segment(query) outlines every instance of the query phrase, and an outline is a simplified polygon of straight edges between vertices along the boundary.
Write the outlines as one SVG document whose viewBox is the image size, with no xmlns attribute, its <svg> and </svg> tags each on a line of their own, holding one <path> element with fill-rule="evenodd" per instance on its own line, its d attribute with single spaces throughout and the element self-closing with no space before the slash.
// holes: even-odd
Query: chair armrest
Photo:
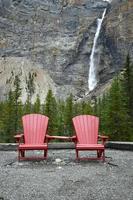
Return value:
<svg viewBox="0 0 133 200">
<path fill-rule="evenodd" d="M 77 136 L 72 136 L 71 139 L 72 142 L 76 143 L 77 141 Z"/>
<path fill-rule="evenodd" d="M 52 137 L 54 136 L 51 136 L 47 134 L 46 135 L 46 141 L 48 142 L 53 139 L 56 139 Z"/>
<path fill-rule="evenodd" d="M 22 134 L 18 134 L 14 136 L 15 139 L 17 143 L 20 143 L 21 140 L 24 140 L 24 134 L 20 133 Z"/>
<path fill-rule="evenodd" d="M 46 137 L 47 142 L 48 141 L 54 139 L 64 140 L 71 141 L 71 137 L 63 136 L 51 136 L 47 134 Z"/>
<path fill-rule="evenodd" d="M 107 136 L 102 135 L 98 135 L 98 140 L 99 138 L 102 142 L 102 144 L 106 144 L 104 143 L 109 140 L 109 137 Z"/>
</svg>

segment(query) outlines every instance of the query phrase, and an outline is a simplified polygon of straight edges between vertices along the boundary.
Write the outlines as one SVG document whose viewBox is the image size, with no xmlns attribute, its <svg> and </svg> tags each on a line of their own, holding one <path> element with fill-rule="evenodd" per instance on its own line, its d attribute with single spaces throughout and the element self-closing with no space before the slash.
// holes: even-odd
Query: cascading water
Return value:
<svg viewBox="0 0 133 200">
<path fill-rule="evenodd" d="M 90 57 L 90 63 L 89 74 L 88 83 L 89 91 L 91 91 L 96 87 L 97 83 L 96 71 L 95 60 L 95 55 L 97 42 L 100 32 L 102 24 L 104 18 L 106 13 L 106 9 L 104 9 L 104 11 L 102 15 L 102 18 L 98 18 L 97 21 L 97 27 L 93 43 L 93 45 Z"/>
<path fill-rule="evenodd" d="M 108 2 L 109 3 L 113 2 L 111 1 L 113 0 L 102 0 Z"/>
</svg>

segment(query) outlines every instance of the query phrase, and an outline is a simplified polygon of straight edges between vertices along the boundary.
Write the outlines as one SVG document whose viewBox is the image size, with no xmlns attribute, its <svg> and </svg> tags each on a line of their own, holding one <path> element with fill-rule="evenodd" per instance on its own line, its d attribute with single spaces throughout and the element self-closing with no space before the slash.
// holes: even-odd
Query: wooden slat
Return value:
<svg viewBox="0 0 133 200">
<path fill-rule="evenodd" d="M 99 118 L 95 116 L 87 115 L 79 115 L 81 116 L 77 116 L 72 119 L 73 120 L 73 124 L 75 129 L 78 140 L 79 143 L 84 144 L 97 144 L 98 136 L 99 120 Z"/>
<path fill-rule="evenodd" d="M 22 118 L 24 133 L 25 140 L 25 144 L 43 144 L 45 138 L 48 125 L 48 117 L 40 114 L 29 114 L 22 117 Z"/>
</svg>

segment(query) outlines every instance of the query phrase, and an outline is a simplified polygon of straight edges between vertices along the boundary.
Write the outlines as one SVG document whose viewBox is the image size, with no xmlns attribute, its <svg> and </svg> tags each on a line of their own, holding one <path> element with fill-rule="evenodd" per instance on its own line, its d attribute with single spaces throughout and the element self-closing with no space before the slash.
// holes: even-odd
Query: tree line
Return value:
<svg viewBox="0 0 133 200">
<path fill-rule="evenodd" d="M 131 63 L 130 58 L 131 57 L 127 56 L 125 65 L 122 71 L 113 78 L 112 84 L 110 88 L 101 98 L 97 99 L 95 107 L 96 111 L 96 116 L 97 114 L 100 118 L 101 123 L 100 124 L 100 132 L 104 132 L 110 136 L 111 140 L 128 141 L 133 141 L 133 63 Z"/>
<path fill-rule="evenodd" d="M 23 105 L 20 99 L 21 99 L 21 92 L 20 79 L 16 74 L 14 81 L 14 89 L 9 91 L 5 100 L 0 102 L 0 142 L 14 142 L 13 136 L 18 132 L 23 131 L 21 119 L 23 115 L 31 113 L 38 113 L 46 115 L 50 118 L 48 130 L 49 134 L 54 135 L 61 135 L 70 136 L 74 134 L 73 132 L 72 119 L 75 116 L 84 114 L 95 115 L 100 118 L 100 127 L 99 132 L 109 136 L 110 140 L 129 141 L 133 141 L 133 83 L 133 65 L 130 61 L 129 55 L 127 56 L 126 63 L 123 69 L 120 73 L 116 75 L 112 82 L 110 89 L 103 94 L 102 97 L 96 98 L 94 102 L 89 101 L 85 101 L 75 102 L 73 98 L 72 94 L 64 101 L 55 98 L 51 90 L 49 90 L 43 104 L 41 104 L 40 99 L 38 94 L 34 103 L 31 102 L 31 98 L 34 91 L 34 77 L 29 74 L 29 78 L 27 81 L 27 92 L 28 96 L 26 101 Z"/>
</svg>

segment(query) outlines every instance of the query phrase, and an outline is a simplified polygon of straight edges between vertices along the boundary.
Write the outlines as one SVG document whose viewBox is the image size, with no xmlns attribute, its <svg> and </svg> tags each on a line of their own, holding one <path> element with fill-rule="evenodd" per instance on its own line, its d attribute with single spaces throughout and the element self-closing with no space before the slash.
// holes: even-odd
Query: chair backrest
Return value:
<svg viewBox="0 0 133 200">
<path fill-rule="evenodd" d="M 78 141 L 78 143 L 85 144 L 96 144 L 98 141 L 98 136 L 99 122 L 99 118 L 95 116 L 89 115 L 79 115 L 81 116 L 77 116 L 72 119 L 74 127 Z"/>
<path fill-rule="evenodd" d="M 46 134 L 48 125 L 48 120 L 50 119 L 46 116 L 39 114 L 26 114 L 28 115 L 24 115 L 22 118 L 23 127 L 24 131 L 24 135 L 25 143 L 28 144 L 43 144 L 45 139 Z"/>
</svg>

